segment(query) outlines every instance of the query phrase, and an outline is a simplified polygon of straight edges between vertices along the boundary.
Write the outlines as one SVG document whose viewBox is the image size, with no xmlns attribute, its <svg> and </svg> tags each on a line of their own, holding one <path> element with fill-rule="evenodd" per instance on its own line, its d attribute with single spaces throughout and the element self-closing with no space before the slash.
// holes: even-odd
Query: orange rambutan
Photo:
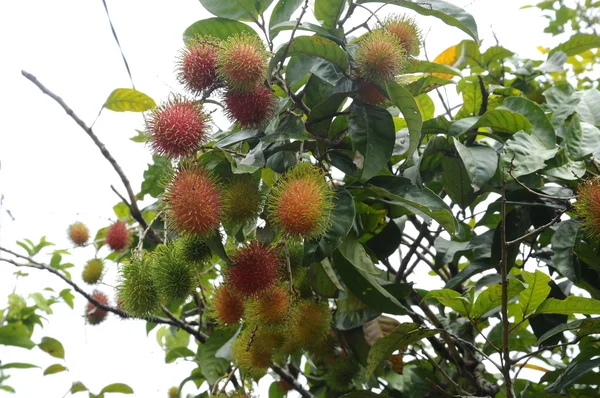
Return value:
<svg viewBox="0 0 600 398">
<path fill-rule="evenodd" d="M 298 304 L 292 325 L 294 334 L 303 347 L 310 349 L 314 347 L 318 347 L 321 342 L 327 337 L 331 328 L 331 322 L 332 318 L 330 309 L 326 300 L 318 303 L 312 300 L 304 300 Z"/>
<path fill-rule="evenodd" d="M 214 299 L 215 316 L 220 325 L 229 325 L 238 324 L 244 313 L 244 301 L 237 295 L 232 292 L 227 285 L 221 284 L 215 292 Z"/>
<path fill-rule="evenodd" d="M 68 231 L 68 237 L 75 245 L 82 246 L 86 244 L 89 238 L 89 231 L 87 227 L 81 222 L 76 222 L 69 226 Z"/>
<path fill-rule="evenodd" d="M 258 84 L 265 80 L 266 76 L 268 55 L 261 40 L 256 35 L 242 34 L 230 36 L 227 40 L 221 43 L 217 56 L 217 74 L 225 83 L 230 90 L 237 91 L 246 91 L 251 90 Z"/>
<path fill-rule="evenodd" d="M 365 35 L 359 42 L 356 54 L 357 68 L 358 75 L 363 78 L 372 82 L 393 80 L 397 75 L 401 73 L 405 65 L 407 58 L 406 53 L 399 40 L 391 33 L 386 30 L 381 29 L 377 29 Z"/>
<path fill-rule="evenodd" d="M 290 308 L 290 296 L 288 290 L 280 286 L 275 286 L 270 289 L 266 290 L 248 303 L 246 317 L 251 323 L 255 323 L 263 325 L 279 325 L 283 323 L 288 316 Z"/>
<path fill-rule="evenodd" d="M 268 122 L 273 115 L 275 110 L 275 98 L 269 89 L 261 85 L 257 85 L 252 89 L 246 92 L 230 91 L 225 94 L 224 101 L 226 105 L 226 113 L 230 120 L 234 121 L 243 128 L 261 127 Z"/>
<path fill-rule="evenodd" d="M 596 177 L 594 178 L 588 179 L 580 183 L 577 192 L 577 200 L 573 205 L 582 227 L 588 236 L 595 238 L 600 237 L 600 177 Z"/>
<path fill-rule="evenodd" d="M 271 246 L 264 246 L 258 241 L 252 241 L 239 249 L 232 257 L 233 265 L 227 271 L 226 280 L 233 290 L 235 292 L 245 297 L 255 296 L 271 287 L 278 279 L 279 266 L 281 262 L 278 250 Z"/>
<path fill-rule="evenodd" d="M 85 313 L 86 318 L 88 323 L 92 325 L 96 325 L 102 322 L 106 317 L 108 311 L 96 306 L 93 302 L 88 302 Z M 103 293 L 97 290 L 92 293 L 91 297 L 99 303 L 105 306 L 109 305 L 108 297 Z"/>
<path fill-rule="evenodd" d="M 392 34 L 397 38 L 405 52 L 409 55 L 415 56 L 419 55 L 420 45 L 420 38 L 421 36 L 420 31 L 413 19 L 407 16 L 394 16 L 386 19 L 383 24 L 383 29 L 384 29 Z"/>
<path fill-rule="evenodd" d="M 217 74 L 217 54 L 219 43 L 213 39 L 200 37 L 189 40 L 186 45 L 186 48 L 182 51 L 178 61 L 177 69 L 179 82 L 184 84 L 186 89 L 195 94 L 201 94 L 214 88 L 218 85 Z"/>
<path fill-rule="evenodd" d="M 121 221 L 117 221 L 110 226 L 107 232 L 105 240 L 106 242 L 113 251 L 121 251 L 128 247 L 130 240 L 130 234 L 128 230 L 125 222 Z"/>
</svg>

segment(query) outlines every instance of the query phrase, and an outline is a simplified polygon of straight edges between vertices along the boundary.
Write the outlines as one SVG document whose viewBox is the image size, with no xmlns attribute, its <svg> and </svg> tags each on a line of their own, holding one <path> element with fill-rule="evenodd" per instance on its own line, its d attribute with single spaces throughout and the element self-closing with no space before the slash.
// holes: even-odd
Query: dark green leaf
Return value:
<svg viewBox="0 0 600 398">
<path fill-rule="evenodd" d="M 236 20 L 224 18 L 214 17 L 212 18 L 202 19 L 189 26 L 184 32 L 183 37 L 184 42 L 186 43 L 197 36 L 211 36 L 214 38 L 224 40 L 233 35 L 240 34 L 245 34 L 256 35 L 256 33 L 250 26 Z"/>
<path fill-rule="evenodd" d="M 374 319 L 380 315 L 380 312 L 371 308 L 352 294 L 342 294 L 337 300 L 337 308 L 334 321 L 336 329 L 345 331 L 354 329 L 358 327 L 362 327 L 365 323 Z"/>
<path fill-rule="evenodd" d="M 51 365 L 44 370 L 43 375 L 49 375 L 65 371 L 67 370 L 67 368 L 60 364 L 54 364 L 52 365 Z"/>
<path fill-rule="evenodd" d="M 124 88 L 114 89 L 107 99 L 104 105 L 105 108 L 113 111 L 120 112 L 128 111 L 135 112 L 143 112 L 157 106 L 154 100 L 145 94 L 134 89 Z"/>
<path fill-rule="evenodd" d="M 43 337 L 41 341 L 38 345 L 41 350 L 56 358 L 64 359 L 64 349 L 62 344 L 57 340 L 53 338 L 49 337 Z"/>
<path fill-rule="evenodd" d="M 450 289 L 454 289 L 472 276 L 484 272 L 494 267 L 489 261 L 475 261 L 470 263 L 464 268 L 454 277 L 446 283 L 445 288 Z"/>
<path fill-rule="evenodd" d="M 574 383 L 580 378 L 600 365 L 600 358 L 592 360 L 576 361 L 571 362 L 559 377 L 549 386 L 544 390 L 553 393 L 563 393 L 567 387 Z"/>
<path fill-rule="evenodd" d="M 143 197 L 146 193 L 157 199 L 164 191 L 163 182 L 170 169 L 170 163 L 168 158 L 157 155 L 152 155 L 153 163 L 148 165 L 148 169 L 143 173 L 144 179 L 141 185 L 141 190 L 139 195 Z"/>
<path fill-rule="evenodd" d="M 524 132 L 518 132 L 511 137 L 506 143 L 504 147 L 504 153 L 501 158 L 501 164 L 506 176 L 508 176 L 508 171 L 512 169 L 512 175 L 517 178 L 546 168 L 546 162 L 554 157 L 558 151 L 558 148 L 547 149 L 544 144 L 535 137 Z"/>
<path fill-rule="evenodd" d="M 472 188 L 478 190 L 493 177 L 497 169 L 499 159 L 496 151 L 489 147 L 485 146 L 466 146 L 455 139 L 454 141 L 455 147 L 462 161 L 470 179 Z"/>
<path fill-rule="evenodd" d="M 587 90 L 578 92 L 577 94 L 580 99 L 580 101 L 576 108 L 576 111 L 581 118 L 582 121 L 593 125 L 600 126 L 600 91 L 596 89 L 592 88 Z"/>
<path fill-rule="evenodd" d="M 344 395 L 339 398 L 379 398 L 383 397 L 384 398 L 389 397 L 386 395 L 378 394 L 368 391 L 355 391 Z"/>
<path fill-rule="evenodd" d="M 262 11 L 257 8 L 260 3 L 254 0 L 200 0 L 200 2 L 204 8 L 215 16 L 229 19 L 237 21 L 257 21 L 259 12 Z"/>
<path fill-rule="evenodd" d="M 226 374 L 229 361 L 215 356 L 216 352 L 232 338 L 236 330 L 231 328 L 227 329 L 216 329 L 202 346 L 198 359 L 202 365 L 201 367 L 202 373 L 211 386 L 221 377 Z"/>
<path fill-rule="evenodd" d="M 333 275 L 336 280 L 337 284 L 333 282 L 329 275 L 325 270 L 322 265 L 322 263 L 328 261 L 325 259 L 320 263 L 313 263 L 310 267 L 308 274 L 308 278 L 311 286 L 316 293 L 321 296 L 331 298 L 337 298 L 339 293 L 338 288 L 339 282 L 336 277 L 334 272 Z"/>
<path fill-rule="evenodd" d="M 345 6 L 346 0 L 315 0 L 314 13 L 317 20 L 323 21 L 322 26 L 327 29 L 335 28 L 336 24 L 338 21 Z"/>
<path fill-rule="evenodd" d="M 318 25 L 306 22 L 302 22 L 298 26 L 297 21 L 288 21 L 286 22 L 281 22 L 276 25 L 271 27 L 271 33 L 277 34 L 278 33 L 285 30 L 291 30 L 295 29 L 302 31 L 307 31 L 317 33 L 318 35 L 328 39 L 341 45 L 345 42 L 339 38 L 331 33 L 331 31 L 324 28 Z"/>
<path fill-rule="evenodd" d="M 542 93 L 546 98 L 546 105 L 553 111 L 552 120 L 552 124 L 557 128 L 572 114 L 575 112 L 580 100 L 578 96 L 573 95 L 574 90 L 567 82 L 562 82 L 554 85 Z"/>
<path fill-rule="evenodd" d="M 401 223 L 399 227 L 397 220 L 390 220 L 388 224 L 376 235 L 367 242 L 368 247 L 377 257 L 380 261 L 386 259 L 394 253 L 399 247 L 402 237 L 402 230 L 405 224 Z"/>
<path fill-rule="evenodd" d="M 537 345 L 540 346 L 544 342 L 550 338 L 560 333 L 562 334 L 565 331 L 567 331 L 579 329 L 584 320 L 578 320 L 568 323 L 562 323 L 551 329 L 542 335 L 538 340 Z"/>
<path fill-rule="evenodd" d="M 134 393 L 133 389 L 127 385 L 122 383 L 115 383 L 108 385 L 103 388 L 100 393 L 102 394 L 105 393 L 115 393 L 132 394 Z"/>
<path fill-rule="evenodd" d="M 275 6 L 271 15 L 269 22 L 269 34 L 271 41 L 275 38 L 279 32 L 277 31 L 273 31 L 273 27 L 277 25 L 282 22 L 290 21 L 291 17 L 298 7 L 302 4 L 303 0 L 279 0 Z"/>
<path fill-rule="evenodd" d="M 384 85 L 388 95 L 388 97 L 393 105 L 399 108 L 403 115 L 406 121 L 409 132 L 410 142 L 408 151 L 402 156 L 409 158 L 416 150 L 420 141 L 423 124 L 422 116 L 419 110 L 415 99 L 406 89 L 394 82 L 389 82 Z"/>
<path fill-rule="evenodd" d="M 452 201 L 464 210 L 475 199 L 474 190 L 471 184 L 471 179 L 461 159 L 456 157 L 444 156 L 442 159 L 442 169 L 445 171 L 442 174 L 442 181 L 444 189 Z"/>
<path fill-rule="evenodd" d="M 555 233 L 552 237 L 552 248 L 553 252 L 552 261 L 555 268 L 564 276 L 576 284 L 579 282 L 578 272 L 575 265 L 574 254 L 574 248 L 578 241 L 577 237 L 579 233 L 579 225 L 576 220 L 571 219 L 560 223 Z"/>
<path fill-rule="evenodd" d="M 549 276 L 538 270 L 533 273 L 524 271 L 521 274 L 528 287 L 519 294 L 519 300 L 523 316 L 526 316 L 535 311 L 539 306 L 547 297 L 551 290 L 549 283 L 551 279 Z"/>
<path fill-rule="evenodd" d="M 600 130 L 594 126 L 590 124 L 582 122 L 579 116 L 575 115 L 572 119 L 568 127 L 564 138 L 570 158 L 574 160 L 582 160 L 587 158 L 591 155 L 597 156 L 596 155 L 600 154 Z"/>
<path fill-rule="evenodd" d="M 537 138 L 546 148 L 551 149 L 555 148 L 556 142 L 556 134 L 552 124 L 540 106 L 534 102 L 526 98 L 520 97 L 509 97 L 504 100 L 503 105 L 511 111 L 525 116 L 531 124 L 531 134 Z"/>
<path fill-rule="evenodd" d="M 271 383 L 271 384 L 268 391 L 268 398 L 285 398 L 286 396 L 286 391 L 282 390 L 281 386 L 280 388 L 280 383 L 276 381 L 275 381 Z"/>
</svg>

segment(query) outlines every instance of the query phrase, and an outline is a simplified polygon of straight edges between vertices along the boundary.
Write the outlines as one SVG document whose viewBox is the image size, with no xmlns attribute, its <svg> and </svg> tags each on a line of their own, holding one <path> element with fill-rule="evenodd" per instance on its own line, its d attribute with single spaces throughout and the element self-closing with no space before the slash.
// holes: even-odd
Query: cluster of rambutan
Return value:
<svg viewBox="0 0 600 398">
<path fill-rule="evenodd" d="M 414 20 L 405 16 L 393 16 L 386 19 L 378 28 L 371 31 L 359 39 L 356 54 L 356 75 L 363 79 L 358 93 L 364 101 L 371 104 L 378 105 L 388 102 L 387 98 L 381 94 L 379 87 L 387 82 L 392 81 L 403 71 L 411 56 L 419 55 L 420 39 L 420 32 Z"/>
</svg>

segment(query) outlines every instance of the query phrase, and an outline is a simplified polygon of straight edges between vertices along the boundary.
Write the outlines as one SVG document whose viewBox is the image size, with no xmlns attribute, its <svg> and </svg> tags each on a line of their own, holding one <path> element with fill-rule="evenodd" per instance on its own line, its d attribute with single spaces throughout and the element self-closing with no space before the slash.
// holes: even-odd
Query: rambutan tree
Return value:
<svg viewBox="0 0 600 398">
<path fill-rule="evenodd" d="M 547 52 L 546 62 L 524 59 L 500 45 L 481 46 L 474 17 L 447 1 L 314 0 L 200 0 L 212 16 L 184 29 L 182 50 L 175 62 L 181 92 L 156 101 L 136 89 L 117 88 L 103 104 L 110 111 L 144 112 L 144 131 L 135 138 L 154 154 L 138 194 L 119 165 L 91 128 L 57 95 L 27 71 L 22 75 L 57 102 L 92 140 L 121 179 L 126 193 L 114 210 L 119 220 L 96 232 L 74 219 L 67 231 L 75 248 L 95 245 L 96 256 L 80 267 L 64 261 L 67 250 L 54 250 L 49 264 L 37 259 L 50 242 L 25 239 L 16 248 L 0 247 L 4 263 L 50 272 L 65 289 L 37 294 L 32 302 L 14 293 L 0 314 L 0 344 L 41 349 L 59 359 L 65 355 L 60 341 L 47 337 L 33 343 L 44 311 L 60 301 L 72 306 L 74 293 L 86 297 L 85 318 L 90 325 L 134 317 L 167 337 L 166 360 L 189 359 L 198 365 L 170 394 L 194 396 L 267 396 L 255 383 L 264 377 L 272 377 L 268 397 L 281 397 L 291 390 L 303 397 L 437 396 L 544 397 L 560 396 L 595 397 L 600 393 L 600 178 L 600 94 L 594 68 L 600 43 L 595 24 L 600 3 L 587 1 L 579 13 L 558 13 L 550 0 L 537 6 L 552 13 L 547 31 L 559 34 L 558 18 L 571 22 L 577 34 Z M 434 17 L 471 37 L 447 49 L 430 62 L 424 54 L 419 18 Z M 3 362 L 0 366 L 0 389 L 14 391 L 5 381 L 9 373 L 35 365 Z M 99 285 L 108 266 L 120 269 L 113 292 Z M 113 392 L 133 393 L 129 386 L 115 382 L 91 398 Z M 212 121 L 225 115 L 233 124 L 226 130 L 217 129 Z M 456 106 L 442 93 L 456 87 Z M 58 364 L 44 370 L 44 375 L 67 370 Z M 69 393 L 88 391 L 83 383 L 76 382 Z M 153 204 L 142 208 L 137 203 L 145 197 L 153 197 Z M 81 273 L 85 286 L 72 281 L 72 272 Z M 521 370 L 543 372 L 541 379 Z M 410 9 L 416 17 L 401 14 Z"/>
</svg>

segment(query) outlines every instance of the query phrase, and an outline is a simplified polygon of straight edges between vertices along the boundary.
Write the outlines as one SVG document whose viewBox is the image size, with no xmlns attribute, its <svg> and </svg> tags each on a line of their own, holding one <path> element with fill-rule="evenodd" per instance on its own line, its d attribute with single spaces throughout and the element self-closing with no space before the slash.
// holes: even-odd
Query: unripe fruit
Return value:
<svg viewBox="0 0 600 398">
<path fill-rule="evenodd" d="M 102 274 L 103 268 L 103 262 L 100 258 L 96 258 L 88 261 L 82 273 L 82 279 L 85 283 L 90 284 L 96 284 L 99 280 Z"/>
<path fill-rule="evenodd" d="M 160 155 L 173 159 L 190 156 L 194 155 L 203 143 L 207 141 L 210 130 L 208 123 L 208 118 L 203 112 L 200 104 L 192 100 L 176 97 L 159 106 L 154 109 L 147 122 L 146 132 L 150 136 L 149 140 L 153 150 Z"/>
<path fill-rule="evenodd" d="M 244 313 L 244 301 L 237 295 L 232 292 L 227 285 L 221 284 L 215 292 L 214 303 L 216 319 L 220 325 L 229 325 L 238 324 Z"/>
<path fill-rule="evenodd" d="M 70 239 L 75 245 L 82 246 L 88 241 L 89 237 L 89 231 L 87 227 L 81 222 L 76 222 L 68 227 L 68 235 Z"/>
<path fill-rule="evenodd" d="M 383 24 L 383 29 L 384 29 L 392 34 L 397 38 L 405 52 L 409 55 L 415 56 L 419 55 L 420 39 L 420 31 L 413 19 L 407 16 L 395 16 L 393 17 L 387 18 Z"/>
<path fill-rule="evenodd" d="M 305 349 L 310 349 L 319 345 L 327 336 L 331 328 L 331 312 L 329 307 L 327 301 L 317 303 L 311 300 L 303 300 L 298 306 L 292 325 L 294 334 Z"/>
<path fill-rule="evenodd" d="M 251 220 L 257 217 L 260 211 L 261 203 L 261 198 L 257 183 L 249 174 L 248 176 L 236 177 L 223 189 L 223 207 L 224 219 L 231 223 L 238 224 Z"/>
<path fill-rule="evenodd" d="M 177 70 L 180 83 L 184 84 L 186 89 L 191 92 L 198 95 L 217 86 L 217 52 L 219 44 L 217 41 L 206 38 L 197 38 L 189 40 L 179 58 Z"/>
<path fill-rule="evenodd" d="M 251 323 L 267 326 L 274 325 L 279 325 L 283 323 L 288 316 L 290 308 L 290 298 L 289 291 L 280 286 L 276 286 L 265 291 L 249 302 L 248 305 L 245 318 Z"/>
<path fill-rule="evenodd" d="M 156 290 L 160 298 L 166 303 L 180 303 L 186 300 L 194 291 L 197 285 L 196 275 L 194 267 L 188 262 L 184 258 L 176 247 L 172 246 L 159 245 L 154 251 L 151 269 L 152 279 Z"/>
<path fill-rule="evenodd" d="M 362 82 L 358 92 L 359 95 L 363 101 L 369 104 L 376 105 L 381 105 L 389 102 L 389 100 L 376 88 L 374 84 L 373 84 L 368 81 L 364 80 Z"/>
<path fill-rule="evenodd" d="M 117 288 L 118 296 L 120 301 L 119 305 L 125 312 L 136 317 L 145 317 L 153 313 L 159 307 L 159 298 L 152 278 L 151 261 L 150 257 L 146 254 L 140 259 L 134 259 L 129 262 L 125 262 L 120 271 L 120 282 Z"/>
<path fill-rule="evenodd" d="M 168 391 L 168 397 L 171 398 L 179 398 L 179 388 L 175 386 L 172 386 Z"/>
<path fill-rule="evenodd" d="M 86 317 L 88 323 L 92 325 L 96 325 L 102 322 L 106 317 L 107 311 L 98 307 L 94 304 L 92 302 L 88 302 L 85 313 Z M 101 304 L 107 306 L 109 305 L 108 297 L 103 293 L 96 290 L 92 293 L 91 297 Z"/>
<path fill-rule="evenodd" d="M 600 177 L 596 177 L 594 178 L 588 179 L 580 183 L 577 192 L 577 200 L 574 205 L 580 224 L 588 236 L 595 239 L 600 237 Z"/>
<path fill-rule="evenodd" d="M 324 375 L 324 379 L 329 388 L 338 392 L 344 392 L 349 390 L 352 386 L 353 379 L 358 375 L 359 369 L 359 364 L 351 358 L 347 356 L 337 356 L 331 363 L 327 365 L 325 374 Z"/>
<path fill-rule="evenodd" d="M 189 163 L 180 166 L 165 190 L 164 199 L 164 205 L 170 226 L 180 233 L 195 234 L 202 239 L 214 233 L 220 224 L 222 208 L 221 190 L 210 173 L 204 166 Z"/>
<path fill-rule="evenodd" d="M 186 261 L 199 265 L 203 264 L 206 261 L 211 257 L 212 253 L 210 249 L 205 242 L 195 235 L 183 235 L 175 242 L 184 257 Z"/>
<path fill-rule="evenodd" d="M 391 33 L 382 29 L 377 29 L 367 34 L 360 40 L 356 54 L 357 68 L 358 75 L 363 78 L 373 82 L 393 80 L 397 75 L 401 73 L 405 65 L 407 58 L 406 53 L 398 39 Z"/>
<path fill-rule="evenodd" d="M 247 92 L 242 92 L 230 91 L 225 94 L 224 101 L 226 105 L 226 113 L 229 119 L 236 122 L 241 128 L 257 128 L 263 126 L 273 117 L 276 103 L 275 98 L 269 89 L 261 85 L 258 85 Z"/>
<path fill-rule="evenodd" d="M 230 90 L 237 91 L 249 91 L 265 80 L 266 76 L 268 55 L 261 40 L 255 35 L 242 34 L 230 36 L 226 41 L 222 42 L 217 55 L 217 71 L 218 75 L 225 83 Z"/>
<path fill-rule="evenodd" d="M 252 241 L 252 242 L 240 248 L 232 257 L 234 265 L 228 269 L 226 277 L 227 282 L 235 292 L 245 297 L 249 297 L 254 296 L 270 288 L 277 281 L 281 259 L 278 252 L 274 247 L 268 246 L 263 246 L 259 241 Z"/>
<path fill-rule="evenodd" d="M 106 242 L 113 251 L 121 251 L 128 247 L 130 240 L 130 234 L 125 223 L 121 221 L 117 221 L 109 227 L 105 238 Z"/>
<path fill-rule="evenodd" d="M 251 372 L 257 370 L 266 370 L 270 365 L 274 350 L 282 345 L 285 337 L 280 333 L 265 329 L 253 328 L 252 330 L 246 329 L 239 335 L 233 345 L 233 355 L 241 369 Z"/>
<path fill-rule="evenodd" d="M 333 192 L 325 180 L 323 171 L 307 162 L 301 162 L 286 173 L 283 178 L 279 179 L 271 192 L 268 203 L 270 221 L 287 235 L 293 237 L 303 237 L 309 239 L 320 237 L 326 232 L 330 225 L 331 213 L 334 207 L 333 200 Z"/>
</svg>

